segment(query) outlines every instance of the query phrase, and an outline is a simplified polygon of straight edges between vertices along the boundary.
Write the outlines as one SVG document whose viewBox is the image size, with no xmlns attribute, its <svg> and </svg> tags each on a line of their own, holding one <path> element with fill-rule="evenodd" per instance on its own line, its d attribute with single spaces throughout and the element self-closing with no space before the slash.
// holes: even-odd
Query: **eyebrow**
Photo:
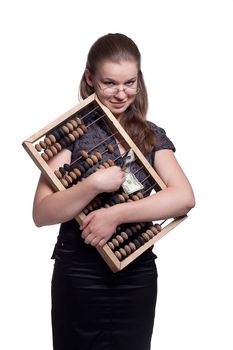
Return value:
<svg viewBox="0 0 233 350">
<path fill-rule="evenodd" d="M 109 77 L 106 77 L 101 79 L 103 81 L 104 80 L 108 80 L 115 83 L 119 83 L 114 79 Z M 137 76 L 134 76 L 134 77 L 127 79 L 124 83 L 134 80 L 138 79 L 137 78 Z"/>
</svg>

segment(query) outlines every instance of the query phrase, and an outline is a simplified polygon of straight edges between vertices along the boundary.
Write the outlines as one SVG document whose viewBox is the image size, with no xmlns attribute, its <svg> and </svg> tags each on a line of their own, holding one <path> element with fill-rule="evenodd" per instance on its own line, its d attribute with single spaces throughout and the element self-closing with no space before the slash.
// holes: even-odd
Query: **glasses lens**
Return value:
<svg viewBox="0 0 233 350">
<path fill-rule="evenodd" d="M 103 92 L 105 96 L 112 96 L 117 94 L 121 91 L 123 91 L 128 95 L 135 95 L 141 90 L 138 88 L 130 88 L 128 87 L 122 90 L 117 89 L 119 88 L 107 88 L 103 89 Z"/>
</svg>

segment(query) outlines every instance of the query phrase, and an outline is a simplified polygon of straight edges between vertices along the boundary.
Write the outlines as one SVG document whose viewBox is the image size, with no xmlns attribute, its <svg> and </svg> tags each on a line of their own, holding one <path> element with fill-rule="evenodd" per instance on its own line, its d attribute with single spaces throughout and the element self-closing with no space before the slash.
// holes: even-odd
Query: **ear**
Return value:
<svg viewBox="0 0 233 350">
<path fill-rule="evenodd" d="M 92 87 L 94 86 L 92 80 L 92 76 L 89 70 L 87 69 L 86 68 L 84 73 L 87 84 Z"/>
</svg>

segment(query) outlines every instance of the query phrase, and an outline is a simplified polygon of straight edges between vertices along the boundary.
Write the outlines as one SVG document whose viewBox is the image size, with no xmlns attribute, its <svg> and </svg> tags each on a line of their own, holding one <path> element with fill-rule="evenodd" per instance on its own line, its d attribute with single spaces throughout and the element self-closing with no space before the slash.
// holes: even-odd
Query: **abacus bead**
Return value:
<svg viewBox="0 0 233 350">
<path fill-rule="evenodd" d="M 85 134 L 87 131 L 87 127 L 83 124 L 81 124 L 80 127 L 83 131 Z"/>
<path fill-rule="evenodd" d="M 64 137 L 66 133 L 65 132 L 62 128 L 62 127 L 57 130 L 57 131 L 59 134 L 59 138 Z"/>
<path fill-rule="evenodd" d="M 75 140 L 75 136 L 73 134 L 69 133 L 68 136 L 69 140 L 72 142 L 76 141 Z"/>
<path fill-rule="evenodd" d="M 137 249 L 141 246 L 140 242 L 136 239 L 134 239 L 133 242 L 135 245 Z"/>
<path fill-rule="evenodd" d="M 77 176 L 74 171 L 70 171 L 69 174 L 72 179 L 75 180 L 77 179 Z"/>
<path fill-rule="evenodd" d="M 125 192 L 120 193 L 122 194 L 122 195 L 125 199 L 125 200 L 129 199 L 128 193 L 127 195 Z"/>
<path fill-rule="evenodd" d="M 63 178 L 60 180 L 63 185 L 63 186 L 67 188 L 68 186 L 68 182 Z"/>
<path fill-rule="evenodd" d="M 81 164 L 77 164 L 76 167 L 77 168 L 80 170 L 81 174 L 85 173 L 85 169 Z"/>
<path fill-rule="evenodd" d="M 45 151 L 44 151 L 49 158 L 52 158 L 53 156 L 53 154 L 51 150 L 49 149 L 45 149 Z"/>
<path fill-rule="evenodd" d="M 96 151 L 95 154 L 95 155 L 99 161 L 102 159 L 102 156 L 100 152 Z"/>
<path fill-rule="evenodd" d="M 113 237 L 112 242 L 114 246 L 115 247 L 119 247 L 119 243 L 115 237 L 114 239 Z"/>
<path fill-rule="evenodd" d="M 55 143 L 56 142 L 56 138 L 55 135 L 51 134 L 48 136 L 48 137 L 52 143 Z"/>
<path fill-rule="evenodd" d="M 109 246 L 111 250 L 114 250 L 115 248 L 112 242 L 108 242 L 108 246 Z"/>
<path fill-rule="evenodd" d="M 44 149 L 48 146 L 46 144 L 42 139 L 39 143 L 42 148 Z"/>
<path fill-rule="evenodd" d="M 113 153 L 114 149 L 112 145 L 110 143 L 109 145 L 108 143 L 107 148 L 110 153 Z"/>
<path fill-rule="evenodd" d="M 119 193 L 118 197 L 121 203 L 124 203 L 125 202 L 125 198 L 120 194 Z"/>
<path fill-rule="evenodd" d="M 134 195 L 131 197 L 133 201 L 138 201 L 140 198 L 136 195 Z"/>
<path fill-rule="evenodd" d="M 54 173 L 58 179 L 61 179 L 62 177 L 62 175 L 60 171 L 59 170 L 55 170 Z"/>
<path fill-rule="evenodd" d="M 80 155 L 81 155 L 83 159 L 87 159 L 88 157 L 88 153 L 86 151 L 82 150 L 80 153 Z"/>
<path fill-rule="evenodd" d="M 135 227 L 138 231 L 141 230 L 142 226 L 140 224 L 136 224 Z"/>
<path fill-rule="evenodd" d="M 104 162 L 103 165 L 105 168 L 109 168 L 111 166 L 106 162 Z"/>
<path fill-rule="evenodd" d="M 91 158 L 87 158 L 86 161 L 88 164 L 88 165 L 93 166 L 94 164 L 94 163 Z"/>
<path fill-rule="evenodd" d="M 59 153 L 62 149 L 62 148 L 60 144 L 56 142 L 54 145 L 54 148 L 55 146 Z"/>
<path fill-rule="evenodd" d="M 79 136 L 83 136 L 84 133 L 82 129 L 80 127 L 78 128 L 77 129 L 78 134 L 79 132 Z"/>
<path fill-rule="evenodd" d="M 53 145 L 50 147 L 51 152 L 52 150 L 53 155 L 56 155 L 58 152 L 57 148 Z"/>
<path fill-rule="evenodd" d="M 125 231 L 126 234 L 130 237 L 131 237 L 133 233 L 131 229 L 127 228 Z"/>
<path fill-rule="evenodd" d="M 63 176 L 67 173 L 66 172 L 64 168 L 63 167 L 59 167 L 59 170 Z"/>
<path fill-rule="evenodd" d="M 119 251 L 121 253 L 122 257 L 126 257 L 127 256 L 127 252 L 124 250 L 126 249 L 120 248 Z"/>
<path fill-rule="evenodd" d="M 66 148 L 67 144 L 66 146 L 66 143 L 64 139 L 61 139 L 60 142 L 60 144 L 62 148 Z"/>
<path fill-rule="evenodd" d="M 65 136 L 63 140 L 65 141 L 66 145 L 67 148 L 71 143 L 71 141 L 68 136 Z"/>
<path fill-rule="evenodd" d="M 146 244 L 145 243 L 145 241 L 142 236 L 138 236 L 137 238 L 138 240 L 141 244 L 142 245 Z"/>
<path fill-rule="evenodd" d="M 117 235 L 116 238 L 121 245 L 124 241 L 123 237 L 119 235 Z"/>
<path fill-rule="evenodd" d="M 150 226 L 150 230 L 154 233 L 152 234 L 157 235 L 159 231 L 158 231 L 156 227 L 152 226 L 151 228 Z"/>
<path fill-rule="evenodd" d="M 130 247 L 128 246 L 130 245 L 126 245 L 125 244 L 124 249 L 128 255 L 131 254 L 131 250 L 132 251 Z"/>
<path fill-rule="evenodd" d="M 83 166 L 86 172 L 90 167 L 86 162 L 85 163 L 84 161 Z"/>
<path fill-rule="evenodd" d="M 110 166 L 114 166 L 115 164 L 113 160 L 112 159 L 108 159 L 107 162 Z"/>
<path fill-rule="evenodd" d="M 44 142 L 45 142 L 47 146 L 51 146 L 52 143 L 49 137 L 45 137 Z"/>
<path fill-rule="evenodd" d="M 132 251 L 135 251 L 137 249 L 134 243 L 133 242 L 129 242 L 129 245 Z"/>
<path fill-rule="evenodd" d="M 69 131 L 73 131 L 74 130 L 74 126 L 71 124 L 73 123 L 67 122 L 66 125 L 68 127 Z"/>
<path fill-rule="evenodd" d="M 64 126 L 63 124 L 62 129 L 67 135 L 69 132 L 69 128 L 65 125 Z"/>
<path fill-rule="evenodd" d="M 145 239 L 143 240 L 149 241 L 150 239 L 149 235 L 145 232 L 141 234 L 143 235 L 141 236 Z"/>
<path fill-rule="evenodd" d="M 68 170 L 68 172 L 72 170 L 70 164 L 67 164 L 67 163 L 63 165 L 63 167 L 67 172 Z"/>
<path fill-rule="evenodd" d="M 81 125 L 82 123 L 80 118 L 79 117 L 75 117 L 75 121 L 76 121 L 78 125 Z"/>
<path fill-rule="evenodd" d="M 77 177 L 80 177 L 81 175 L 81 171 L 79 169 L 75 168 L 74 167 L 73 171 Z"/>
<path fill-rule="evenodd" d="M 97 163 L 98 162 L 98 158 L 94 155 L 91 155 L 90 157 L 94 163 Z"/>
<path fill-rule="evenodd" d="M 135 226 L 131 226 L 131 230 L 133 234 L 137 233 L 137 230 Z"/>
<path fill-rule="evenodd" d="M 160 233 L 161 229 L 162 229 L 160 224 L 154 224 L 154 226 Z"/>
<path fill-rule="evenodd" d="M 120 233 L 120 234 L 123 238 L 125 240 L 129 239 L 128 238 L 128 237 L 127 233 L 123 231 L 123 232 Z"/>
<path fill-rule="evenodd" d="M 68 122 L 70 122 L 74 128 L 77 128 L 78 124 L 74 119 L 72 119 Z"/>
<path fill-rule="evenodd" d="M 134 194 L 140 199 L 143 199 L 144 197 L 142 193 L 140 192 L 138 192 Z"/>
<path fill-rule="evenodd" d="M 89 212 L 87 208 L 84 208 L 83 211 L 83 212 L 86 216 Z"/>
<path fill-rule="evenodd" d="M 73 130 L 75 131 L 72 131 L 72 135 L 76 138 L 74 139 L 77 139 L 79 138 L 79 134 L 77 130 Z"/>
<path fill-rule="evenodd" d="M 36 144 L 35 147 L 35 149 L 39 152 L 43 151 L 42 150 L 42 148 L 40 144 Z"/>
<path fill-rule="evenodd" d="M 122 260 L 122 256 L 120 252 L 119 251 L 115 251 L 115 256 L 119 259 L 117 260 Z"/>
<path fill-rule="evenodd" d="M 147 231 L 146 229 L 146 233 L 150 236 L 148 237 L 153 238 L 156 233 L 154 234 L 152 230 L 148 229 Z"/>
<path fill-rule="evenodd" d="M 51 134 L 50 136 L 53 136 L 55 139 L 54 143 L 55 142 L 60 139 L 60 136 L 58 131 L 56 130 L 54 130 Z"/>
<path fill-rule="evenodd" d="M 41 157 L 47 162 L 49 159 L 49 157 L 44 153 L 40 155 L 42 156 Z"/>
<path fill-rule="evenodd" d="M 73 182 L 73 181 L 71 177 L 72 176 L 66 175 L 65 176 L 65 180 L 69 183 L 67 184 L 72 184 Z"/>
</svg>

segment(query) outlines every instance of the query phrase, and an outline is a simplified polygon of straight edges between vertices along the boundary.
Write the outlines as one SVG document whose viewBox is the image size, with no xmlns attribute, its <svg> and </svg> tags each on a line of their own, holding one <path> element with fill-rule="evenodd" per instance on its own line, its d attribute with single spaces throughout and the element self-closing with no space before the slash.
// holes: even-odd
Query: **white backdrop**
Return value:
<svg viewBox="0 0 233 350">
<path fill-rule="evenodd" d="M 50 259 L 59 226 L 38 229 L 34 226 L 31 216 L 32 201 L 39 174 L 38 170 L 21 146 L 22 141 L 51 121 L 77 104 L 77 91 L 89 47 L 98 37 L 109 32 L 121 32 L 133 38 L 142 52 L 142 66 L 149 93 L 150 107 L 148 118 L 166 129 L 168 135 L 175 143 L 177 150 L 176 155 L 192 184 L 195 192 L 197 204 L 187 220 L 156 244 L 154 251 L 158 256 L 159 290 L 152 346 L 153 350 L 233 349 L 232 329 L 233 314 L 232 251 L 232 136 L 230 122 L 233 112 L 232 98 L 233 94 L 233 0 L 157 0 L 149 2 L 120 0 L 113 2 L 102 0 L 97 1 L 25 0 L 9 0 L 0 2 L 0 28 L 1 42 L 0 89 L 2 134 L 1 139 L 1 240 L 0 267 L 1 271 L 0 306 L 1 329 L 0 348 L 6 350 L 18 349 L 31 350 L 52 350 L 50 318 L 50 283 L 53 263 Z"/>
</svg>

